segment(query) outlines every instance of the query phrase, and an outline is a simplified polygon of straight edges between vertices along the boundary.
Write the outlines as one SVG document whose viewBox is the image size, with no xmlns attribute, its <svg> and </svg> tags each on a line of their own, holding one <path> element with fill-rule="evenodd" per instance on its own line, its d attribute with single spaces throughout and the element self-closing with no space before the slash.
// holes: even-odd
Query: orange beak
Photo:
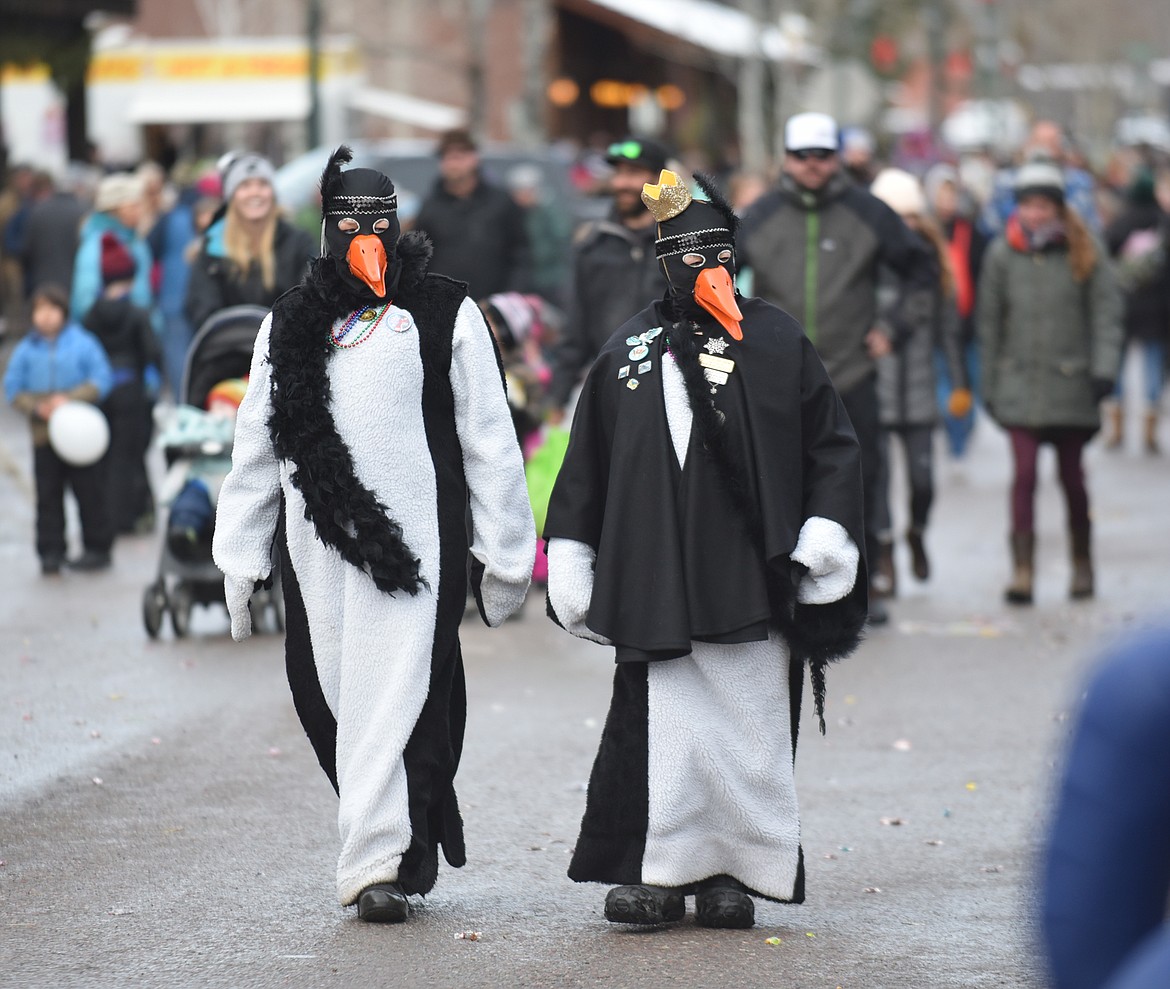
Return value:
<svg viewBox="0 0 1170 989">
<path fill-rule="evenodd" d="M 388 260 L 385 248 L 380 238 L 373 235 L 361 235 L 353 238 L 347 254 L 347 260 L 351 273 L 369 286 L 380 299 L 386 295 L 385 277 L 388 266 Z"/>
<path fill-rule="evenodd" d="M 728 270 L 722 266 L 700 270 L 694 289 L 694 298 L 700 305 L 714 316 L 735 341 L 744 339 L 740 324 L 743 318 L 735 299 L 734 286 Z"/>
</svg>

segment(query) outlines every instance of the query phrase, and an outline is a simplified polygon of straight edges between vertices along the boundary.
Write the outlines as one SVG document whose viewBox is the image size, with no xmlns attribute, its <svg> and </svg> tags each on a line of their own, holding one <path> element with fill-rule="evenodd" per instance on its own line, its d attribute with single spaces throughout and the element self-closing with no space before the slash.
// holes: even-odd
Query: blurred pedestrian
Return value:
<svg viewBox="0 0 1170 989">
<path fill-rule="evenodd" d="M 1009 219 L 1004 236 L 994 242 L 986 255 L 979 298 L 979 330 L 983 360 L 984 403 L 990 415 L 1009 433 L 1014 465 L 1011 499 L 1011 548 L 1014 574 L 1004 597 L 1012 604 L 1032 603 L 1035 541 L 1034 510 L 1037 459 L 1040 445 L 1051 444 L 1056 448 L 1061 483 L 1066 500 L 1072 562 L 1071 598 L 1080 599 L 1094 595 L 1090 513 L 1082 457 L 1085 445 L 1100 427 L 1099 402 L 1112 392 L 1119 367 L 1121 340 L 1121 300 L 1106 254 L 1075 210 L 1066 203 L 1063 171 L 1053 163 L 1033 162 L 1021 168 L 1016 176 L 1017 209 Z"/>
<path fill-rule="evenodd" d="M 1170 984 L 1170 929 L 1166 922 L 1170 883 L 1170 629 L 1157 628 L 1133 637 L 1109 656 L 1090 677 L 1067 753 L 1049 831 L 1042 872 L 1041 919 L 1052 989 L 1163 989 Z"/>
<path fill-rule="evenodd" d="M 558 308 L 564 308 L 570 269 L 570 244 L 572 233 L 571 216 L 548 200 L 540 167 L 532 162 L 514 166 L 507 174 L 507 185 L 513 199 L 522 211 L 532 259 L 530 289 Z"/>
<path fill-rule="evenodd" d="M 530 290 L 532 276 L 530 246 L 523 213 L 507 191 L 490 183 L 482 173 L 478 145 L 466 130 L 450 130 L 440 137 L 437 147 L 439 178 L 422 204 L 415 222 L 415 228 L 425 233 L 433 244 L 432 270 L 467 284 L 470 297 L 477 300 L 499 292 Z"/>
<path fill-rule="evenodd" d="M 81 320 L 102 293 L 101 256 L 103 235 L 111 233 L 133 257 L 137 268 L 129 299 L 136 305 L 153 313 L 154 296 L 151 284 L 152 259 L 148 245 L 137 231 L 144 214 L 141 181 L 131 173 L 117 173 L 104 177 L 99 184 L 94 204 L 94 212 L 83 222 L 73 275 L 71 301 L 71 316 Z"/>
<path fill-rule="evenodd" d="M 740 240 L 741 264 L 751 268 L 755 294 L 800 318 L 845 405 L 861 446 L 866 506 L 866 555 L 876 561 L 881 553 L 878 524 L 880 512 L 881 430 L 876 383 L 876 361 L 893 350 L 888 332 L 877 325 L 876 300 L 879 271 L 883 265 L 900 278 L 903 293 L 936 290 L 938 273 L 927 243 L 912 233 L 889 207 L 841 173 L 837 122 L 823 113 L 802 113 L 789 118 L 785 130 L 786 155 L 779 185 L 755 203 L 744 218 Z M 870 619 L 874 625 L 888 621 L 888 612 L 877 595 L 871 596 Z M 900 322 L 901 300 L 890 309 L 895 325 Z"/>
<path fill-rule="evenodd" d="M 27 294 L 23 272 L 22 250 L 24 213 L 28 206 L 35 174 L 31 166 L 17 165 L 7 169 L 0 193 L 0 340 L 9 331 L 16 332 L 24 323 L 24 307 Z"/>
<path fill-rule="evenodd" d="M 841 160 L 843 172 L 858 185 L 864 188 L 869 188 L 880 170 L 876 161 L 876 142 L 872 134 L 863 127 L 845 127 L 841 134 Z"/>
<path fill-rule="evenodd" d="M 977 209 L 964 188 L 958 171 L 950 165 L 938 164 L 928 171 L 924 181 L 928 210 L 941 229 L 945 238 L 954 287 L 954 300 L 959 316 L 959 343 L 968 387 L 976 397 L 979 391 L 979 362 L 975 312 L 980 272 L 988 240 L 974 220 Z M 975 419 L 974 407 L 961 417 L 953 416 L 948 407 L 950 395 L 957 385 L 952 379 L 949 362 L 937 354 L 936 369 L 939 387 L 938 400 L 952 457 L 961 458 L 965 454 Z"/>
<path fill-rule="evenodd" d="M 1170 326 L 1170 220 L 1156 199 L 1154 174 L 1145 168 L 1138 170 L 1126 194 L 1126 203 L 1122 212 L 1106 231 L 1105 240 L 1110 253 L 1116 260 L 1116 269 L 1124 298 L 1125 349 L 1134 344 L 1140 356 L 1144 385 L 1143 445 L 1147 453 L 1159 453 L 1157 434 L 1159 404 L 1163 390 Z M 1124 363 L 1123 359 L 1112 401 L 1107 406 L 1108 429 L 1107 446 L 1120 449 L 1124 439 Z"/>
<path fill-rule="evenodd" d="M 945 237 L 928 212 L 922 185 L 911 173 L 889 167 L 878 174 L 870 191 L 898 214 L 908 227 L 928 243 L 939 274 L 934 284 L 903 294 L 899 279 L 884 272 L 879 279 L 879 321 L 894 342 L 892 353 L 878 360 L 878 391 L 883 435 L 885 478 L 889 479 L 889 437 L 896 436 L 901 442 L 908 479 L 909 511 L 906 539 L 911 553 L 913 575 L 922 582 L 930 577 L 930 566 L 925 544 L 925 534 L 934 497 L 933 433 L 939 419 L 934 355 L 943 353 L 952 389 L 948 397 L 949 412 L 962 416 L 970 412 L 971 397 L 960 349 L 956 283 Z M 896 587 L 891 512 L 887 483 L 881 492 L 881 556 L 873 566 L 887 579 L 891 595 Z"/>
<path fill-rule="evenodd" d="M 574 236 L 572 285 L 563 342 L 553 357 L 553 376 L 549 388 L 550 422 L 563 422 L 565 408 L 583 370 L 589 366 L 615 329 L 662 295 L 667 285 L 655 254 L 655 224 L 640 198 L 644 184 L 656 182 L 670 157 L 667 147 L 655 140 L 632 136 L 609 146 L 606 159 L 612 170 L 610 181 L 612 204 L 608 218 L 586 224 Z"/>
<path fill-rule="evenodd" d="M 68 401 L 99 403 L 109 393 L 113 379 L 109 363 L 98 339 L 69 317 L 69 301 L 63 289 L 51 284 L 39 287 L 32 295 L 32 331 L 15 347 L 4 376 L 5 399 L 29 418 L 33 445 L 36 494 L 36 548 L 44 575 L 56 575 L 66 561 L 65 488 L 71 489 L 79 506 L 84 553 L 67 564 L 77 570 L 97 570 L 109 567 L 113 532 L 109 519 L 102 462 L 74 467 L 59 456 L 49 442 L 49 417 Z"/>
<path fill-rule="evenodd" d="M 279 296 L 299 283 L 309 263 L 319 253 L 311 235 L 287 222 L 279 213 L 273 181 L 275 172 L 270 162 L 258 154 L 247 152 L 225 156 L 220 167 L 224 205 L 204 234 L 190 272 L 184 309 L 193 333 L 197 331 L 210 315 L 226 307 L 247 304 L 270 307 Z"/>
<path fill-rule="evenodd" d="M 104 291 L 83 319 L 85 327 L 97 337 L 106 353 L 112 369 L 112 387 L 101 406 L 109 425 L 110 439 L 105 461 L 106 484 L 110 521 L 116 534 L 147 533 L 154 529 L 154 506 L 145 461 L 152 430 L 151 408 L 160 386 L 160 355 L 149 312 L 133 303 L 130 298 L 137 269 L 135 260 L 114 234 L 106 232 L 101 241 L 101 271 Z"/>
<path fill-rule="evenodd" d="M 87 208 L 67 182 L 56 182 L 45 174 L 44 184 L 29 212 L 27 226 L 21 250 L 25 276 L 26 291 L 29 295 L 37 286 L 51 282 L 67 285 L 72 285 L 74 265 L 80 242 L 81 229 Z"/>
</svg>

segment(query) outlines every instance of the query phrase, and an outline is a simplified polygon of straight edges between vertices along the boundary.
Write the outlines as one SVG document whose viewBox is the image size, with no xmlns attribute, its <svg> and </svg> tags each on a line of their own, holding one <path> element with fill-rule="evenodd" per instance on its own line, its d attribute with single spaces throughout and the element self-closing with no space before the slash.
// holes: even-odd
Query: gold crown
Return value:
<svg viewBox="0 0 1170 989">
<path fill-rule="evenodd" d="M 686 186 L 675 172 L 663 169 L 656 184 L 645 183 L 640 198 L 660 224 L 677 216 L 687 209 L 692 202 L 692 198 Z"/>
</svg>

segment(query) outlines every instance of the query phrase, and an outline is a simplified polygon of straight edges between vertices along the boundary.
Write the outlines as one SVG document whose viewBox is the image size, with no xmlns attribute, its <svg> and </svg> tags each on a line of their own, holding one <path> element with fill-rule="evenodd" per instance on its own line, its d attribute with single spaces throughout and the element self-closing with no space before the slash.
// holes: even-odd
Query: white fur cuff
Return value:
<svg viewBox="0 0 1170 989">
<path fill-rule="evenodd" d="M 501 625 L 524 604 L 530 581 L 510 582 L 492 575 L 490 571 L 485 571 L 480 586 L 480 598 L 482 603 L 484 616 L 489 626 L 495 628 Z"/>
<path fill-rule="evenodd" d="M 246 580 L 225 576 L 225 598 L 231 621 L 231 633 L 234 640 L 239 643 L 249 637 L 252 631 L 251 613 L 248 606 L 255 584 L 254 580 Z"/>
<path fill-rule="evenodd" d="M 802 526 L 796 547 L 790 556 L 792 560 L 807 567 L 809 572 L 802 579 L 797 592 L 797 601 L 803 604 L 819 605 L 832 603 L 845 597 L 855 587 L 860 551 L 846 531 L 839 523 L 820 517 L 809 517 Z"/>
<path fill-rule="evenodd" d="M 564 628 L 572 634 L 605 645 L 611 645 L 610 641 L 589 629 L 586 623 L 593 589 L 595 552 L 588 544 L 569 539 L 551 539 L 548 544 L 549 573 L 548 582 L 549 600 L 558 619 Z"/>
</svg>

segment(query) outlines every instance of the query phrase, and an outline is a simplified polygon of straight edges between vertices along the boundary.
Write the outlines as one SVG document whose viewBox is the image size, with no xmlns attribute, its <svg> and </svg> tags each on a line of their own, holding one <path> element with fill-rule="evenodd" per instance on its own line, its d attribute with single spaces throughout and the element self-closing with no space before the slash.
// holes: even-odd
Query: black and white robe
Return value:
<svg viewBox="0 0 1170 989">
<path fill-rule="evenodd" d="M 469 500 L 473 522 L 470 552 L 484 568 L 478 591 L 484 619 L 495 627 L 522 604 L 529 584 L 535 548 L 535 528 L 495 347 L 480 311 L 457 284 L 428 275 L 410 294 L 413 310 L 392 305 L 371 337 L 358 346 L 333 352 L 326 360 L 330 413 L 359 478 L 401 527 L 402 541 L 420 561 L 418 593 L 386 593 L 319 536 L 294 477 L 297 465 L 277 457 L 271 431 L 274 378 L 269 343 L 300 310 L 282 299 L 265 320 L 255 344 L 247 393 L 238 413 L 231 470 L 219 497 L 214 544 L 215 561 L 226 575 L 229 594 L 268 576 L 274 538 L 282 531 L 279 549 L 286 602 L 288 674 L 298 714 L 338 794 L 341 849 L 337 870 L 337 897 L 348 906 L 372 883 L 399 881 L 407 893 L 427 893 L 436 881 L 438 844 L 454 867 L 465 863 L 462 829 L 453 783 L 462 745 L 466 701 L 457 630 L 466 601 Z"/>
<path fill-rule="evenodd" d="M 855 648 L 866 611 L 859 450 L 846 414 L 815 352 L 792 317 L 759 300 L 742 300 L 744 341 L 727 344 L 724 353 L 737 365 L 715 396 L 691 387 L 666 346 L 668 318 L 657 304 L 624 325 L 602 351 L 584 386 L 566 458 L 548 511 L 549 603 L 553 618 L 574 634 L 616 647 L 617 663 L 612 701 L 589 785 L 586 809 L 569 874 L 574 880 L 690 888 L 705 879 L 726 873 L 769 900 L 801 902 L 805 893 L 793 766 L 804 666 L 810 663 L 820 710 L 824 664 Z M 720 329 L 711 323 L 705 331 L 718 341 Z"/>
</svg>

